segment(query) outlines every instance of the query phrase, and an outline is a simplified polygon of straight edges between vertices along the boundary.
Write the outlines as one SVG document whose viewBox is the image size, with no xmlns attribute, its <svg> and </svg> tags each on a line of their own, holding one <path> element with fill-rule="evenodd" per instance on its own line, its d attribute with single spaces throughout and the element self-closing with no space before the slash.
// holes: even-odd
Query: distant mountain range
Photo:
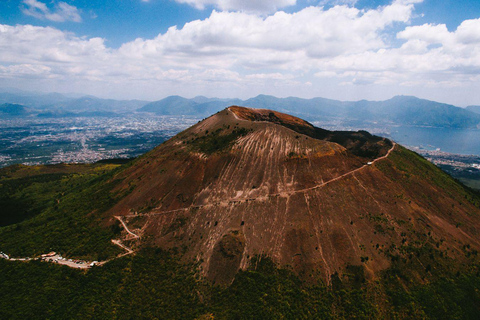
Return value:
<svg viewBox="0 0 480 320">
<path fill-rule="evenodd" d="M 272 109 L 277 111 L 284 112 L 297 116 L 301 116 L 310 120 L 322 118 L 335 118 L 395 124 L 423 126 L 466 128 L 480 128 L 480 114 L 475 113 L 475 107 L 470 107 L 471 111 L 450 105 L 422 99 L 411 96 L 398 96 L 385 101 L 368 101 L 364 100 L 352 102 L 346 102 L 322 98 L 305 99 L 293 97 L 285 98 L 279 98 L 272 96 L 260 95 L 247 100 L 233 99 L 209 99 L 202 97 L 188 99 L 178 96 L 171 96 L 159 101 L 152 102 L 139 109 L 140 112 L 151 112 L 161 115 L 168 115 L 177 114 L 197 116 L 205 116 L 221 110 L 226 107 L 233 105 L 238 105 L 255 108 Z"/>
<path fill-rule="evenodd" d="M 464 108 L 409 96 L 397 96 L 385 101 L 343 101 L 321 98 L 304 99 L 295 97 L 281 98 L 265 95 L 260 95 L 246 100 L 211 98 L 200 96 L 190 99 L 179 96 L 170 96 L 158 101 L 151 102 L 139 100 L 123 100 L 103 99 L 91 96 L 68 96 L 56 93 L 44 94 L 21 92 L 6 92 L 0 91 L 0 104 L 4 103 L 0 108 L 0 114 L 7 116 L 66 117 L 85 116 L 100 116 L 107 117 L 136 112 L 147 112 L 159 115 L 185 115 L 199 117 L 204 117 L 233 105 L 276 110 L 305 118 L 311 121 L 320 120 L 333 120 L 337 119 L 369 123 L 440 127 L 449 128 L 480 128 L 480 106 L 471 106 Z"/>
<path fill-rule="evenodd" d="M 106 113 L 104 112 L 119 113 L 133 112 L 147 104 L 149 101 L 133 100 L 123 100 L 103 99 L 92 96 L 72 97 L 56 93 L 41 94 L 26 92 L 0 92 L 0 104 L 4 103 L 22 105 L 32 109 L 29 113 L 38 114 L 36 113 L 47 114 L 51 114 L 55 116 L 70 116 L 74 114 L 85 112 L 90 113 L 95 112 Z"/>
<path fill-rule="evenodd" d="M 158 101 L 148 103 L 137 111 L 144 112 L 152 112 L 161 115 L 179 115 L 206 116 L 219 111 L 228 106 L 245 103 L 243 100 L 237 99 L 228 99 L 208 98 L 200 96 L 190 99 L 184 98 L 180 96 L 170 96 L 166 98 Z"/>
</svg>

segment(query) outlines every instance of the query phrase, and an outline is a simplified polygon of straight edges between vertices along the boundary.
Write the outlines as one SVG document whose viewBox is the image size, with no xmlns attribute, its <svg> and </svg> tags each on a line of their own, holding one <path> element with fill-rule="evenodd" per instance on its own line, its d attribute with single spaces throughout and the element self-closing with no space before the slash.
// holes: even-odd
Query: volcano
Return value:
<svg viewBox="0 0 480 320">
<path fill-rule="evenodd" d="M 122 180 L 114 191 L 127 194 L 106 213 L 113 220 L 120 219 L 140 239 L 132 239 L 132 246 L 152 245 L 166 249 L 180 248 L 185 259 L 197 261 L 204 276 L 216 283 L 229 283 L 239 270 L 247 268 L 256 257 L 266 256 L 306 278 L 318 275 L 328 283 L 335 274 L 345 272 L 349 266 L 362 266 L 367 277 L 373 279 L 381 271 L 390 267 L 393 259 L 400 258 L 421 263 L 421 258 L 414 253 L 426 246 L 440 252 L 445 258 L 463 261 L 467 252 L 476 252 L 480 247 L 480 211 L 477 198 L 467 189 L 420 156 L 389 140 L 361 131 L 355 132 L 322 130 L 301 119 L 275 111 L 232 106 L 192 126 L 131 163 L 114 178 Z"/>
</svg>

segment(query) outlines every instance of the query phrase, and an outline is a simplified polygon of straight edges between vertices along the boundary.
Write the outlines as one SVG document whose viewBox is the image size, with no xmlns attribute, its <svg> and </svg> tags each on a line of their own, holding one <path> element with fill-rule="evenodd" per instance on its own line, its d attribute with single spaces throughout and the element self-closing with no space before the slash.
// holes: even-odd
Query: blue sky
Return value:
<svg viewBox="0 0 480 320">
<path fill-rule="evenodd" d="M 198 95 L 247 98 L 261 93 L 279 96 L 322 97 L 345 100 L 383 100 L 399 94 L 407 94 L 458 105 L 480 104 L 480 1 L 386 0 L 377 1 L 351 0 L 102 0 L 1 0 L 0 8 L 0 86 L 48 92 L 78 92 L 113 98 L 159 99 L 174 94 L 190 97 Z"/>
</svg>

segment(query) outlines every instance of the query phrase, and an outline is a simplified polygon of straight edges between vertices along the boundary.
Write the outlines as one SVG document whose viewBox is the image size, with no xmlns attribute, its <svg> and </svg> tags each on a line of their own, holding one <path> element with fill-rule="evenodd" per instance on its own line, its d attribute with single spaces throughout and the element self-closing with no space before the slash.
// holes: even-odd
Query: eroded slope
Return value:
<svg viewBox="0 0 480 320">
<path fill-rule="evenodd" d="M 371 276 L 390 266 L 392 258 L 399 255 L 421 263 L 414 251 L 425 246 L 434 247 L 447 257 L 462 259 L 466 246 L 479 249 L 479 209 L 467 192 L 438 169 L 412 153 L 386 140 L 361 132 L 354 133 L 332 132 L 316 128 L 297 118 L 270 111 L 230 107 L 183 132 L 138 160 L 122 173 L 123 183 L 119 188 L 132 191 L 109 212 L 121 216 L 143 236 L 143 240 L 165 248 L 184 247 L 186 258 L 201 261 L 204 274 L 213 281 L 224 283 L 231 280 L 239 268 L 247 268 L 253 255 L 266 254 L 283 266 L 290 266 L 298 273 L 308 277 L 320 273 L 327 282 L 335 272 L 341 272 L 349 265 L 363 265 Z"/>
</svg>

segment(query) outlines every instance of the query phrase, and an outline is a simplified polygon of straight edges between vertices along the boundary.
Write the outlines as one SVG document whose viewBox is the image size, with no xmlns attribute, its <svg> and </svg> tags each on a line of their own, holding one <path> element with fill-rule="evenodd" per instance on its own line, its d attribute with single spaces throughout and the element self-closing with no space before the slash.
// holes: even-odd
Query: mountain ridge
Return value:
<svg viewBox="0 0 480 320">
<path fill-rule="evenodd" d="M 411 96 L 396 96 L 386 101 L 369 101 L 365 100 L 355 101 L 341 101 L 322 98 L 303 99 L 294 97 L 282 98 L 265 95 L 260 95 L 246 100 L 232 99 L 220 99 L 207 102 L 198 103 L 191 99 L 176 96 L 172 96 L 149 104 L 137 111 L 146 111 L 156 113 L 160 115 L 170 115 L 175 113 L 184 115 L 203 116 L 219 111 L 230 105 L 243 105 L 254 108 L 266 108 L 288 113 L 298 116 L 318 118 L 333 118 L 354 119 L 364 121 L 407 125 L 449 127 L 456 128 L 480 128 L 480 116 L 469 110 L 442 103 L 426 100 Z"/>
<path fill-rule="evenodd" d="M 112 207 L 108 214 L 123 217 L 126 224 L 137 222 L 136 232 L 147 238 L 151 244 L 162 248 L 185 247 L 185 259 L 199 260 L 203 275 L 215 283 L 230 283 L 239 269 L 247 268 L 251 257 L 261 254 L 267 255 L 281 266 L 291 266 L 295 272 L 308 278 L 317 271 L 327 283 L 336 272 L 343 273 L 346 265 L 360 265 L 366 268 L 369 279 L 390 266 L 392 257 L 425 245 L 434 246 L 443 238 L 439 251 L 462 261 L 462 247 L 467 243 L 473 248 L 480 249 L 476 235 L 480 234 L 479 207 L 467 200 L 466 191 L 439 169 L 401 146 L 363 132 L 349 133 L 320 130 L 318 135 L 309 122 L 274 111 L 232 106 L 210 117 L 181 133 L 135 161 L 117 177 L 121 182 L 116 190 L 121 193 L 134 186 L 133 191 Z M 456 214 L 452 216 L 450 211 L 454 206 Z"/>
<path fill-rule="evenodd" d="M 159 115 L 185 115 L 199 117 L 204 117 L 219 111 L 231 105 L 242 105 L 254 108 L 265 108 L 287 113 L 312 120 L 331 120 L 342 119 L 348 121 L 360 121 L 364 126 L 370 123 L 375 123 L 387 125 L 401 125 L 424 126 L 451 128 L 480 128 L 480 116 L 475 106 L 462 108 L 447 104 L 418 98 L 413 96 L 397 96 L 384 101 L 341 101 L 318 97 L 309 99 L 293 97 L 281 98 L 262 94 L 245 100 L 234 98 L 210 98 L 203 96 L 198 96 L 190 99 L 179 96 L 169 96 L 163 99 L 151 102 L 139 100 L 124 100 L 102 99 L 91 96 L 82 96 L 70 97 L 59 94 L 37 94 L 25 92 L 18 92 L 12 93 L 1 91 L 0 96 L 0 103 L 9 103 L 20 104 L 34 110 L 31 115 L 35 115 L 37 108 L 43 116 L 50 115 L 56 117 L 69 116 L 79 113 L 87 114 L 94 112 L 108 116 L 107 112 L 128 114 L 134 112 L 150 112 Z"/>
</svg>

